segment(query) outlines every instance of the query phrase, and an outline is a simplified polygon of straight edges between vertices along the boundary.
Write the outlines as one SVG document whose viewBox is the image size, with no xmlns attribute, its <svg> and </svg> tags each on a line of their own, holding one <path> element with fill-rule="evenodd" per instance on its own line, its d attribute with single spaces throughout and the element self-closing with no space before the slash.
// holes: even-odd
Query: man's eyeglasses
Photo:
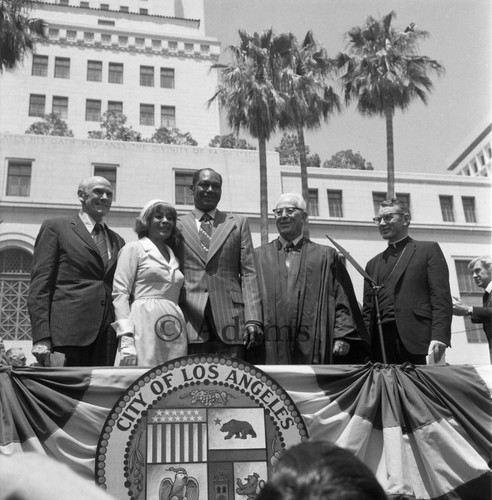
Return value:
<svg viewBox="0 0 492 500">
<path fill-rule="evenodd" d="M 297 207 L 282 207 L 284 208 L 279 208 L 273 209 L 273 212 L 276 217 L 281 217 L 285 211 L 288 216 L 290 216 L 294 214 L 297 210 L 302 211 L 303 211 L 301 208 Z"/>
<path fill-rule="evenodd" d="M 375 224 L 378 225 L 383 221 L 386 223 L 388 223 L 392 222 L 395 216 L 405 215 L 401 213 L 390 213 L 381 217 L 377 216 L 372 219 Z"/>
</svg>

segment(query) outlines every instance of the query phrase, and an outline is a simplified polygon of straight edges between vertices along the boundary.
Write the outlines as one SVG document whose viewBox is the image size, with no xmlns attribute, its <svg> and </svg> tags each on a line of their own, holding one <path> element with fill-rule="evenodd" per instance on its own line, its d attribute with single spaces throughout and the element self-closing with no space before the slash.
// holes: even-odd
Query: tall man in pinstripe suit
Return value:
<svg viewBox="0 0 492 500">
<path fill-rule="evenodd" d="M 241 358 L 245 358 L 245 351 L 263 342 L 260 296 L 253 254 L 252 241 L 247 219 L 241 216 L 222 212 L 216 208 L 221 197 L 222 177 L 212 169 L 203 169 L 195 172 L 190 189 L 194 199 L 195 210 L 178 220 L 178 226 L 183 236 L 183 242 L 178 253 L 185 278 L 184 292 L 181 305 L 188 325 L 189 344 L 189 353 L 216 353 Z"/>
</svg>

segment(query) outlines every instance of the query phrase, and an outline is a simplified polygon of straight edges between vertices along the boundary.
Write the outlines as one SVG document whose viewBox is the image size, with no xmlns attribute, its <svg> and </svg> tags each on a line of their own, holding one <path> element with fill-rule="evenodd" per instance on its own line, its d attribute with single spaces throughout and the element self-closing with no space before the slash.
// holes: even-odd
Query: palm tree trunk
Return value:
<svg viewBox="0 0 492 500">
<path fill-rule="evenodd" d="M 303 128 L 299 127 L 297 130 L 298 139 L 298 143 L 300 162 L 301 186 L 302 191 L 302 195 L 306 202 L 309 203 L 308 178 L 307 169 L 307 159 Z M 308 221 L 306 220 L 303 230 L 303 235 L 308 238 L 309 236 L 309 232 Z"/>
<path fill-rule="evenodd" d="M 258 137 L 259 145 L 259 152 L 260 174 L 260 224 L 261 244 L 263 245 L 268 243 L 268 200 L 267 177 L 266 141 L 265 137 Z"/>
<path fill-rule="evenodd" d="M 394 158 L 393 131 L 393 120 L 394 108 L 385 108 L 386 128 L 387 150 L 387 199 L 395 198 L 395 181 Z"/>
</svg>

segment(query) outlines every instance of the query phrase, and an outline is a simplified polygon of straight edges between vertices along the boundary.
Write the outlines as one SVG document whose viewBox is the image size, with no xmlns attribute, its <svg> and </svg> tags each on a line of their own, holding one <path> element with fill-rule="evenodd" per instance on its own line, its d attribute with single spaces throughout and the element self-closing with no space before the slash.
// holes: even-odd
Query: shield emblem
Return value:
<svg viewBox="0 0 492 500">
<path fill-rule="evenodd" d="M 98 483 L 115 496 L 137 499 L 171 500 L 177 498 L 219 500 L 255 499 L 267 479 L 271 468 L 286 448 L 307 438 L 307 432 L 299 412 L 284 390 L 272 379 L 259 369 L 243 361 L 215 356 L 205 357 L 185 357 L 151 370 L 135 382 L 126 395 L 116 404 L 100 439 L 96 473 Z M 118 455 L 124 444 L 124 458 Z"/>
</svg>

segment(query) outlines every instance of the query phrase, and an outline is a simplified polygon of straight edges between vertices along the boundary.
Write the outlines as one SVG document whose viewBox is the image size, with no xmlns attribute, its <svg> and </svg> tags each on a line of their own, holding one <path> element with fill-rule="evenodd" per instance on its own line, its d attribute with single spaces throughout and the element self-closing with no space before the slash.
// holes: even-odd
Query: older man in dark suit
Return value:
<svg viewBox="0 0 492 500">
<path fill-rule="evenodd" d="M 178 254 L 185 278 L 184 295 L 181 304 L 187 322 L 189 339 L 189 353 L 218 353 L 234 357 L 244 358 L 246 350 L 262 342 L 261 313 L 260 297 L 254 260 L 252 242 L 248 222 L 243 216 L 221 212 L 217 208 L 222 192 L 222 177 L 212 169 L 203 169 L 195 172 L 190 189 L 194 199 L 195 210 L 178 220 L 178 227 L 182 233 L 184 242 Z"/>
<path fill-rule="evenodd" d="M 471 318 L 472 323 L 481 323 L 489 345 L 489 357 L 492 364 L 492 259 L 488 256 L 482 256 L 474 259 L 469 263 L 468 267 L 471 271 L 476 285 L 484 290 L 482 298 L 482 306 L 469 306 L 464 304 L 458 300 L 453 304 L 453 314 L 457 316 L 467 316 Z"/>
<path fill-rule="evenodd" d="M 116 349 L 116 337 L 109 324 L 115 319 L 111 298 L 112 284 L 117 255 L 124 243 L 121 237 L 109 229 L 102 219 L 110 211 L 113 195 L 112 187 L 107 179 L 100 177 L 90 177 L 80 183 L 77 194 L 82 207 L 78 215 L 46 220 L 42 225 L 35 244 L 32 273 L 28 299 L 33 338 L 33 354 L 42 366 L 49 366 L 55 358 L 59 364 L 64 359 L 65 366 L 84 366 L 113 365 Z"/>
<path fill-rule="evenodd" d="M 398 363 L 411 362 L 415 364 L 426 364 L 426 354 L 432 362 L 439 363 L 446 349 L 450 344 L 452 312 L 452 302 L 449 284 L 449 271 L 443 254 L 437 242 L 415 241 L 408 234 L 411 217 L 409 210 L 396 199 L 383 201 L 374 220 L 383 239 L 389 241 L 386 250 L 369 261 L 365 269 L 381 288 L 378 293 L 385 352 L 388 363 Z M 363 313 L 367 328 L 372 338 L 373 360 L 382 361 L 374 303 L 373 291 L 366 282 L 364 292 Z"/>
</svg>

